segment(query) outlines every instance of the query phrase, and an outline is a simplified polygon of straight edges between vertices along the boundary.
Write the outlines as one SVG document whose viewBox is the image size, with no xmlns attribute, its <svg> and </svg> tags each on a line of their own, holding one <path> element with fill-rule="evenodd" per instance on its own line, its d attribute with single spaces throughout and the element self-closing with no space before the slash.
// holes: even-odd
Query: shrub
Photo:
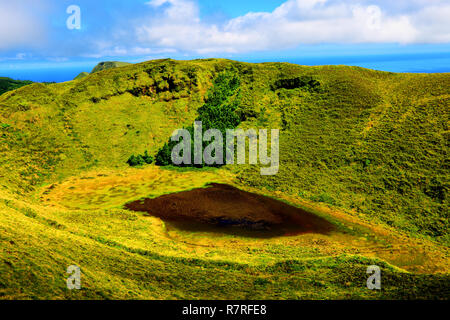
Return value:
<svg viewBox="0 0 450 320">
<path fill-rule="evenodd" d="M 153 161 L 153 157 L 149 155 L 147 149 L 144 153 L 144 155 L 142 157 L 145 163 L 147 164 L 151 164 Z"/>
<path fill-rule="evenodd" d="M 149 155 L 147 151 L 146 152 L 145 150 L 144 155 L 139 155 L 135 156 L 134 154 L 130 156 L 130 157 L 127 161 L 127 163 L 131 166 L 140 166 L 146 164 L 151 164 L 153 161 L 153 157 Z"/>
<path fill-rule="evenodd" d="M 236 112 L 239 101 L 239 93 L 240 79 L 236 74 L 230 71 L 223 71 L 215 78 L 213 86 L 208 92 L 205 104 L 198 109 L 199 116 L 196 119 L 196 121 L 201 121 L 203 133 L 207 130 L 212 128 L 220 130 L 224 137 L 227 129 L 233 129 L 238 126 L 241 121 L 241 117 Z M 156 165 L 163 166 L 172 164 L 171 157 L 171 151 L 177 142 L 168 141 L 158 152 L 156 156 Z M 192 138 L 194 131 L 193 125 L 185 129 L 190 132 Z M 194 155 L 192 152 L 192 166 L 201 167 L 205 165 L 193 165 L 193 159 Z M 223 155 L 225 160 L 226 154 L 224 149 Z M 204 148 L 209 142 L 203 145 Z"/>
<path fill-rule="evenodd" d="M 144 164 L 144 162 L 141 156 L 139 156 L 131 155 L 127 162 L 130 166 L 138 166 Z"/>
<path fill-rule="evenodd" d="M 170 164 L 171 164 L 171 149 L 167 143 L 165 143 L 163 147 L 159 150 L 156 156 L 156 165 L 161 166 L 166 166 Z"/>
</svg>

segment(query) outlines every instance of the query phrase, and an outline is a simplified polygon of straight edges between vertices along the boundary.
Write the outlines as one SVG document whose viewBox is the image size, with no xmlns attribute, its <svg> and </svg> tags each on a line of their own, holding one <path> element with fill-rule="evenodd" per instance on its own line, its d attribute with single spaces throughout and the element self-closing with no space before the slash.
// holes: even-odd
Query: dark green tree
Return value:
<svg viewBox="0 0 450 320">
<path fill-rule="evenodd" d="M 161 166 L 166 166 L 171 164 L 171 149 L 167 143 L 165 143 L 163 147 L 159 150 L 155 158 L 155 161 L 156 165 Z"/>
<path fill-rule="evenodd" d="M 151 164 L 153 161 L 153 157 L 149 155 L 147 149 L 144 153 L 144 155 L 142 157 L 145 163 L 147 164 Z"/>
<path fill-rule="evenodd" d="M 197 110 L 199 114 L 195 121 L 202 121 L 202 134 L 209 129 L 219 129 L 224 137 L 227 129 L 233 129 L 238 126 L 241 120 L 236 110 L 239 105 L 240 96 L 239 93 L 240 80 L 236 73 L 232 71 L 225 71 L 218 74 L 214 81 L 213 86 L 207 93 L 205 104 Z M 156 164 L 162 166 L 168 165 L 172 164 L 171 157 L 171 150 L 177 143 L 169 140 L 158 152 L 156 159 Z M 194 127 L 190 126 L 186 129 L 190 132 L 192 140 L 194 136 Z M 205 164 L 195 165 L 193 159 L 195 154 L 192 152 L 191 166 L 201 167 Z M 204 149 L 210 142 L 203 142 Z M 225 150 L 223 150 L 224 160 L 226 155 Z M 193 145 L 190 149 L 193 150 Z"/>
</svg>

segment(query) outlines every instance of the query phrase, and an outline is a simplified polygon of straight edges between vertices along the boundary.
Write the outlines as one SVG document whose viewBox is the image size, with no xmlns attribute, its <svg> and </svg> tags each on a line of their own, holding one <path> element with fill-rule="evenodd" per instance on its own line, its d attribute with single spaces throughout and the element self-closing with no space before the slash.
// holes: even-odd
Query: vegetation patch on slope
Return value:
<svg viewBox="0 0 450 320">
<path fill-rule="evenodd" d="M 26 85 L 33 83 L 32 81 L 13 80 L 13 79 L 6 77 L 0 77 L 0 95 L 8 91 L 14 90 Z"/>
</svg>

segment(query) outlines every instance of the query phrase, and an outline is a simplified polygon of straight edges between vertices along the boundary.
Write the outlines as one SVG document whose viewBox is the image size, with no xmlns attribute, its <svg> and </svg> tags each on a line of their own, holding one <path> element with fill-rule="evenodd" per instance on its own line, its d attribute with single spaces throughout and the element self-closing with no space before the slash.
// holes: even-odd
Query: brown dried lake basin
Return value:
<svg viewBox="0 0 450 320">
<path fill-rule="evenodd" d="M 252 236 L 271 236 L 292 235 L 306 233 L 328 233 L 334 229 L 333 224 L 314 214 L 281 201 L 268 197 L 244 191 L 229 185 L 213 183 L 204 188 L 200 188 L 161 196 L 153 199 L 147 198 L 128 203 L 124 206 L 131 211 L 145 212 L 149 215 L 161 218 L 175 228 L 192 231 L 210 231 L 226 233 L 246 233 Z"/>
</svg>

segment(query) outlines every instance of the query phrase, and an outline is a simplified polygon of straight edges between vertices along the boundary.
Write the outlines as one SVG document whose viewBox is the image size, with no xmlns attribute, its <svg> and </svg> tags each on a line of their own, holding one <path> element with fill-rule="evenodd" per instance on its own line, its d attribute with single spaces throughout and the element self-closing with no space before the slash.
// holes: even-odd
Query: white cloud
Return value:
<svg viewBox="0 0 450 320">
<path fill-rule="evenodd" d="M 232 19 L 221 25 L 201 22 L 197 4 L 190 0 L 153 0 L 148 3 L 156 12 L 156 16 L 136 28 L 137 38 L 141 45 L 162 48 L 172 48 L 176 50 L 201 53 L 224 52 L 245 52 L 259 50 L 285 49 L 303 44 L 332 43 L 399 43 L 403 44 L 420 43 L 435 43 L 450 42 L 450 5 L 440 0 L 414 0 L 408 2 L 401 0 L 395 5 L 388 1 L 382 1 L 375 5 L 371 1 L 305 0 L 288 0 L 272 12 L 254 12 Z"/>
<path fill-rule="evenodd" d="M 450 43 L 450 2 L 446 5 L 438 6 L 432 6 L 425 8 L 416 14 L 412 15 L 412 19 L 413 23 L 417 26 L 420 31 L 417 37 L 417 41 L 427 43 Z"/>
<path fill-rule="evenodd" d="M 43 25 L 33 13 L 36 5 L 31 1 L 23 0 L 21 1 L 0 1 L 0 50 L 5 50 L 14 47 L 22 46 L 31 47 L 41 45 L 45 38 Z"/>
<path fill-rule="evenodd" d="M 175 20 L 193 20 L 198 22 L 199 20 L 198 16 L 199 12 L 198 8 L 196 4 L 190 1 L 180 0 L 151 0 L 147 4 L 153 7 L 160 7 L 166 4 L 170 5 L 165 9 L 165 15 L 168 19 Z"/>
</svg>

